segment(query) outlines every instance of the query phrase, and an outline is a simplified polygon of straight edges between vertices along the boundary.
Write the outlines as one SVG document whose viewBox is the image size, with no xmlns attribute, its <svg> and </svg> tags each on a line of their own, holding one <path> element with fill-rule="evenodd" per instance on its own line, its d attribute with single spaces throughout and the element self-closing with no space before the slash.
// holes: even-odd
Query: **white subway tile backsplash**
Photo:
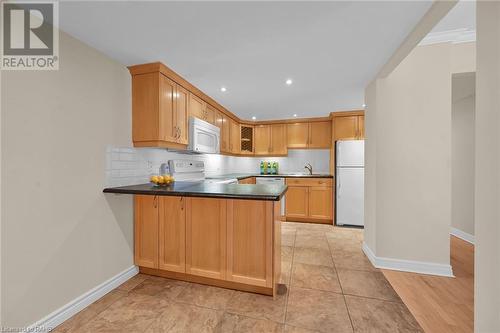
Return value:
<svg viewBox="0 0 500 333">
<path fill-rule="evenodd" d="M 211 176 L 232 173 L 258 173 L 260 169 L 260 161 L 275 161 L 279 163 L 280 168 L 280 172 L 303 172 L 305 163 L 310 163 L 313 167 L 314 172 L 323 173 L 329 173 L 329 150 L 289 150 L 288 157 L 237 157 L 221 155 L 191 155 L 174 152 L 163 149 L 119 147 L 107 146 L 106 151 L 107 162 L 106 163 L 106 174 L 107 186 L 120 186 L 144 183 L 148 182 L 150 176 L 158 173 L 160 165 L 172 159 L 181 159 L 200 160 L 205 162 L 205 172 L 207 176 Z"/>
</svg>

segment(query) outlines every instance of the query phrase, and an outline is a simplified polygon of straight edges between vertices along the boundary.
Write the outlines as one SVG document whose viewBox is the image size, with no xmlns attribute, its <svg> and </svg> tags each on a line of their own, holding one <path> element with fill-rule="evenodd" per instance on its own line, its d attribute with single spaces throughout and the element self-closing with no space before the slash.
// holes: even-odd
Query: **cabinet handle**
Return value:
<svg viewBox="0 0 500 333">
<path fill-rule="evenodd" d="M 185 206 L 184 202 L 183 197 L 180 198 L 181 204 L 181 210 L 184 210 L 185 207 L 184 204 Z"/>
<path fill-rule="evenodd" d="M 157 208 L 157 195 L 154 196 L 154 201 L 153 202 L 154 208 Z"/>
</svg>

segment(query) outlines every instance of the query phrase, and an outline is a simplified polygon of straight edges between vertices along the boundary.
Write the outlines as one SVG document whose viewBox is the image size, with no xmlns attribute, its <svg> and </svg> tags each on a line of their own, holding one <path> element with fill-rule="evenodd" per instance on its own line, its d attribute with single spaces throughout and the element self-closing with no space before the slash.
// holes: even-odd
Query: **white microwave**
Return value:
<svg viewBox="0 0 500 333">
<path fill-rule="evenodd" d="M 202 120 L 195 117 L 190 117 L 189 122 L 189 141 L 188 150 L 197 153 L 205 153 L 216 154 L 220 152 L 220 128 L 207 122 Z"/>
</svg>

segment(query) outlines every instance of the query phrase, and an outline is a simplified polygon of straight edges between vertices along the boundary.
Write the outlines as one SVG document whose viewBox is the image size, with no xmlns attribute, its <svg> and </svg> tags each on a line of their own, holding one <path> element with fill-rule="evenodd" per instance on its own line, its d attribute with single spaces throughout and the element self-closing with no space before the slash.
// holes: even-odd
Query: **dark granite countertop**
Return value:
<svg viewBox="0 0 500 333">
<path fill-rule="evenodd" d="M 316 174 L 308 175 L 310 174 L 289 173 L 270 175 L 268 174 L 264 175 L 256 173 L 234 173 L 230 174 L 226 174 L 206 177 L 212 179 L 224 179 L 235 178 L 239 180 L 252 177 L 270 177 L 277 178 L 281 177 L 286 178 L 333 178 L 333 175 L 329 174 Z"/>
<path fill-rule="evenodd" d="M 171 185 L 159 187 L 149 183 L 145 184 L 106 188 L 102 191 L 105 193 L 128 194 L 158 195 L 171 196 L 202 197 L 218 198 L 237 199 L 250 199 L 255 200 L 278 201 L 281 199 L 287 190 L 287 185 L 281 185 L 225 184 L 191 183 L 193 182 L 176 182 Z"/>
</svg>

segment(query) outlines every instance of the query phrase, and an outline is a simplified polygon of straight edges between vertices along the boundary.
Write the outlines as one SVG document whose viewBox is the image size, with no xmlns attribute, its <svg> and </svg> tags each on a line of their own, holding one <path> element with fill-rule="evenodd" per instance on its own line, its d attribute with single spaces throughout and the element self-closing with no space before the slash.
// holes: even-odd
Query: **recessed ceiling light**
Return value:
<svg viewBox="0 0 500 333">
<path fill-rule="evenodd" d="M 252 116 L 252 120 L 256 120 L 256 117 L 254 116 Z"/>
<path fill-rule="evenodd" d="M 293 83 L 292 79 L 288 79 L 284 82 L 288 85 L 291 85 Z"/>
<path fill-rule="evenodd" d="M 363 104 L 362 107 L 365 108 L 366 106 L 366 104 Z"/>
<path fill-rule="evenodd" d="M 220 90 L 222 92 L 226 92 L 227 91 L 226 87 L 221 87 Z"/>
<path fill-rule="evenodd" d="M 293 114 L 293 118 L 294 116 L 296 119 L 297 115 L 298 114 Z"/>
</svg>

